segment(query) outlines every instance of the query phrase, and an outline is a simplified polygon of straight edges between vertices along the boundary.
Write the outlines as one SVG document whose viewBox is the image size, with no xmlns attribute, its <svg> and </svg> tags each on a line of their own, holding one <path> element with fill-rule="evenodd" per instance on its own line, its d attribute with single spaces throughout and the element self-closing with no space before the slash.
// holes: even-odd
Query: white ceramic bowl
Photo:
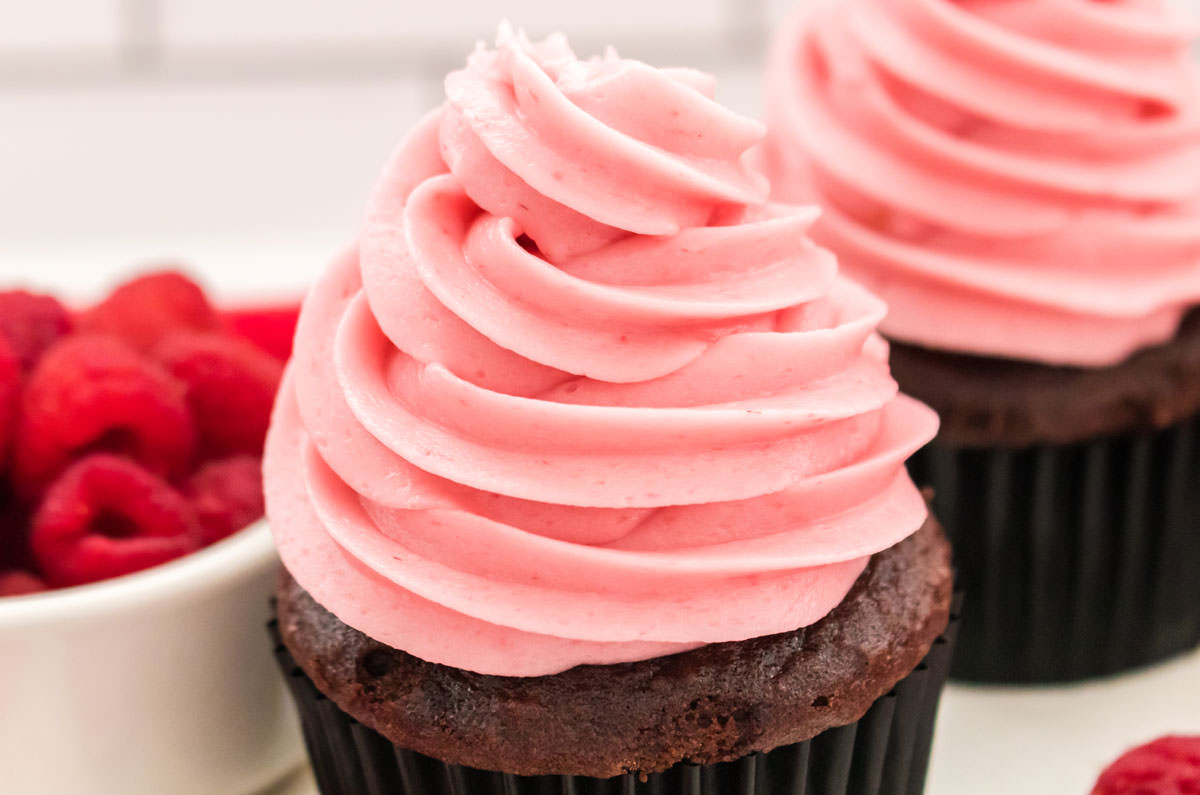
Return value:
<svg viewBox="0 0 1200 795">
<path fill-rule="evenodd" d="M 0 791 L 25 795 L 165 795 L 234 795 L 262 790 L 302 763 L 303 752 L 291 704 L 273 661 L 264 626 L 278 562 L 266 523 L 261 522 L 185 558 L 139 573 L 96 584 L 30 596 L 0 598 Z"/>
</svg>

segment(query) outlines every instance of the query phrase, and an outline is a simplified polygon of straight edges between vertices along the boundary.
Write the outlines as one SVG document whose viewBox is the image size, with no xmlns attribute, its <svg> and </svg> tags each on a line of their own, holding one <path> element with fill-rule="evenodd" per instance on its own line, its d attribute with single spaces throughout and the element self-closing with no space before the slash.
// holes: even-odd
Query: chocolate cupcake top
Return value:
<svg viewBox="0 0 1200 795">
<path fill-rule="evenodd" d="M 898 394 L 876 326 L 884 312 L 878 299 L 838 275 L 835 259 L 806 237 L 816 211 L 766 203 L 767 181 L 745 156 L 764 130 L 712 101 L 712 80 L 689 70 L 660 70 L 614 55 L 579 61 L 560 36 L 536 45 L 505 28 L 494 49 L 482 48 L 446 80 L 447 102 L 418 125 L 393 156 L 373 196 L 361 240 L 316 285 L 303 309 L 293 361 L 274 418 L 265 467 L 268 510 L 284 562 L 302 587 L 346 625 L 424 660 L 487 674 L 536 676 L 587 663 L 619 663 L 797 629 L 820 619 L 840 602 L 873 555 L 915 532 L 928 513 L 902 462 L 937 431 L 932 411 Z"/>
<path fill-rule="evenodd" d="M 1098 367 L 1119 363 L 1137 349 L 1172 338 L 1187 307 L 1200 303 L 1200 74 L 1188 50 L 1197 27 L 1175 15 L 1159 0 L 1064 1 L 1050 0 L 840 0 L 809 5 L 778 43 L 769 69 L 770 133 L 766 161 L 779 198 L 819 200 L 826 209 L 815 236 L 837 253 L 846 272 L 880 294 L 890 305 L 882 330 L 895 339 L 935 348 L 1053 364 Z"/>
<path fill-rule="evenodd" d="M 923 681 L 935 700 L 945 670 L 913 671 L 922 662 L 948 661 L 946 636 L 936 641 L 951 616 L 950 546 L 932 515 L 921 529 L 900 543 L 876 555 L 839 605 L 817 623 L 794 631 L 733 643 L 711 644 L 679 654 L 606 666 L 581 665 L 554 675 L 521 678 L 488 676 L 430 663 L 381 644 L 338 621 L 284 573 L 278 592 L 279 632 L 289 654 L 315 686 L 342 710 L 395 744 L 449 763 L 524 775 L 567 774 L 606 778 L 628 771 L 647 773 L 664 770 L 682 761 L 709 765 L 796 743 L 857 721 L 901 680 L 913 674 L 908 687 Z M 915 706 L 895 704 L 905 724 L 922 718 Z M 942 646 L 925 657 L 935 642 Z"/>
</svg>

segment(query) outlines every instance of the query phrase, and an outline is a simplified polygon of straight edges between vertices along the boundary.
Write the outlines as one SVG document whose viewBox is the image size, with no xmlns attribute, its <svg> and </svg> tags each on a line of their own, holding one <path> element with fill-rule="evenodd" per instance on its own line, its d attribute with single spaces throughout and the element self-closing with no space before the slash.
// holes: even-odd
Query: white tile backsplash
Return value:
<svg viewBox="0 0 1200 795">
<path fill-rule="evenodd" d="M 77 50 L 114 52 L 118 47 L 121 25 L 120 0 L 0 0 L 0 52 L 6 51 L 26 53 L 40 51 L 62 53 Z"/>
<path fill-rule="evenodd" d="M 766 7 L 766 18 L 771 29 L 777 30 L 779 25 L 787 23 L 795 14 L 800 5 L 805 2 L 811 2 L 811 0 L 767 0 Z"/>
<path fill-rule="evenodd" d="M 491 38 L 502 16 L 538 35 L 562 28 L 576 38 L 597 39 L 646 32 L 675 38 L 700 35 L 719 37 L 725 28 L 727 0 L 606 0 L 602 2 L 548 2 L 544 0 L 508 0 L 500 5 L 491 0 L 436 0 L 418 3 L 392 0 L 161 0 L 163 33 L 168 48 L 180 47 L 258 44 L 264 45 L 389 40 L 422 48 L 445 45 L 464 50 L 475 38 Z"/>
<path fill-rule="evenodd" d="M 502 16 L 538 37 L 555 30 L 565 30 L 581 54 L 592 54 L 613 43 L 622 54 L 657 64 L 692 65 L 712 71 L 738 61 L 760 46 L 767 0 L 608 0 L 584 3 L 553 0 L 421 0 L 87 0 L 0 0 L 0 90 L 149 79 L 183 82 L 205 81 L 232 82 L 330 77 L 339 79 L 419 74 L 432 86 L 446 70 L 460 63 L 478 39 L 491 39 Z M 96 70 L 96 53 L 105 53 L 108 69 Z"/>
<path fill-rule="evenodd" d="M 612 43 L 625 55 L 660 65 L 694 66 L 717 74 L 719 99 L 748 114 L 760 105 L 758 62 L 765 0 L 610 0 L 580 3 L 542 0 L 269 0 L 0 0 L 0 175 L 0 276 L 32 258 L 70 263 L 84 274 L 95 257 L 101 274 L 123 260 L 199 253 L 234 266 L 238 251 L 277 251 L 298 262 L 295 282 L 303 283 L 335 248 L 355 235 L 368 192 L 386 155 L 418 116 L 441 100 L 444 72 L 462 63 L 477 39 L 493 37 L 500 13 L 535 36 L 562 28 L 583 56 Z M 97 53 L 108 53 L 105 67 L 97 69 Z M 250 272 L 241 283 L 256 284 Z M 282 282 L 277 274 L 263 284 Z"/>
<path fill-rule="evenodd" d="M 763 102 L 763 88 L 761 59 L 756 56 L 747 58 L 714 70 L 717 80 L 715 97 L 717 101 L 742 114 L 761 119 Z"/>
<path fill-rule="evenodd" d="M 168 48 L 236 44 L 299 44 L 345 40 L 404 38 L 407 32 L 407 19 L 411 14 L 410 4 L 390 0 L 215 0 L 160 0 L 161 31 Z"/>
<path fill-rule="evenodd" d="M 163 249 L 170 241 L 269 235 L 285 238 L 290 230 L 333 229 L 347 242 L 356 234 L 367 195 L 387 155 L 425 109 L 422 87 L 410 79 L 238 86 L 198 84 L 141 85 L 0 94 L 0 122 L 5 144 L 0 150 L 0 245 L 11 246 L 68 240 L 146 239 L 148 254 L 171 253 Z"/>
</svg>

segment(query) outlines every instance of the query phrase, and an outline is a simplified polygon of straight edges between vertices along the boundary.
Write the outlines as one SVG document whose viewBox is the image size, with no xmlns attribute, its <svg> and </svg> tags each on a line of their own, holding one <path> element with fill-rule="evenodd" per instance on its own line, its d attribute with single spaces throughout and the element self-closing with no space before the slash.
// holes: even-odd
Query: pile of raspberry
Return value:
<svg viewBox="0 0 1200 795">
<path fill-rule="evenodd" d="M 1093 790 L 1092 795 L 1200 795 L 1200 736 L 1165 736 L 1145 745 L 1130 750 L 1104 771 Z"/>
<path fill-rule="evenodd" d="M 53 297 L 20 290 L 0 291 L 0 598 L 90 583 L 139 571 L 180 557 L 225 538 L 263 516 L 260 462 L 269 416 L 295 326 L 297 310 L 293 305 L 222 313 L 213 307 L 199 286 L 175 271 L 148 274 L 120 286 L 98 305 L 73 313 Z"/>
</svg>

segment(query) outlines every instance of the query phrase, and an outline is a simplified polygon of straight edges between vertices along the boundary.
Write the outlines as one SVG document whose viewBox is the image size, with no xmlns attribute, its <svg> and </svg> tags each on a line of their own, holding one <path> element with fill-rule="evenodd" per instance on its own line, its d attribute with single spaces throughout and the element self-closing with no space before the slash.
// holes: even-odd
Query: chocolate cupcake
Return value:
<svg viewBox="0 0 1200 795">
<path fill-rule="evenodd" d="M 922 793 L 932 729 L 953 646 L 938 628 L 945 626 L 947 547 L 932 518 L 919 533 L 876 556 L 835 611 L 808 628 L 738 643 L 711 644 L 692 651 L 625 664 L 577 666 L 559 674 L 521 678 L 484 675 L 427 662 L 372 639 L 339 621 L 285 574 L 279 592 L 276 653 L 302 714 L 321 789 L 325 793 L 571 792 L 570 785 L 587 792 L 726 793 L 815 793 Z M 913 575 L 914 570 L 933 573 L 933 583 Z"/>
<path fill-rule="evenodd" d="M 769 71 L 770 131 L 764 157 L 779 199 L 819 201 L 826 211 L 813 236 L 836 253 L 845 271 L 888 301 L 889 315 L 880 328 L 892 341 L 892 368 L 901 388 L 933 406 L 944 420 L 936 441 L 910 461 L 917 481 L 935 488 L 935 507 L 951 534 L 969 611 L 953 673 L 964 679 L 999 682 L 1067 681 L 1109 674 L 1162 659 L 1200 644 L 1200 503 L 1194 489 L 1200 472 L 1200 238 L 1200 78 L 1188 52 L 1191 28 L 1157 3 L 947 2 L 855 0 L 806 7 L 777 43 Z"/>
<path fill-rule="evenodd" d="M 324 792 L 796 792 L 916 793 L 922 786 L 938 695 L 948 667 L 951 575 L 947 542 L 903 465 L 937 430 L 934 412 L 898 392 L 876 330 L 883 304 L 839 275 L 834 258 L 807 238 L 814 210 L 767 203 L 768 184 L 746 157 L 764 130 L 712 102 L 712 80 L 690 70 L 658 70 L 614 55 L 581 62 L 559 36 L 536 45 L 504 28 L 494 49 L 480 48 L 446 80 L 447 102 L 419 124 L 394 154 L 372 198 L 362 238 L 314 286 L 301 315 L 294 354 L 273 418 L 265 464 L 268 513 L 288 575 L 279 588 L 278 652 L 300 707 L 319 782 Z"/>
</svg>

